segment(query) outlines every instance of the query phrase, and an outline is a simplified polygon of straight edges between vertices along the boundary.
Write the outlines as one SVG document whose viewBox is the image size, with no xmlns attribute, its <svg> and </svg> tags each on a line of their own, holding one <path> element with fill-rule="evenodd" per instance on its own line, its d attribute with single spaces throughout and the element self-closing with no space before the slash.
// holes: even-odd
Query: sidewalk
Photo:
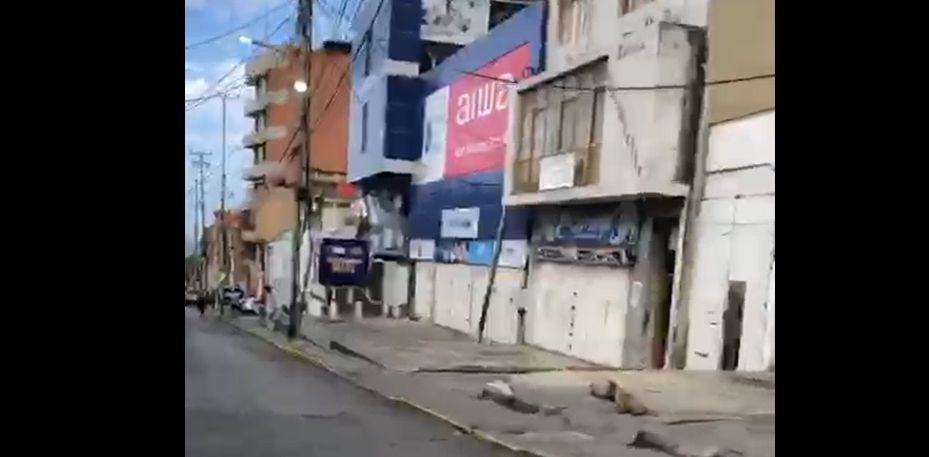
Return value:
<svg viewBox="0 0 929 457">
<path fill-rule="evenodd" d="M 481 346 L 457 333 L 420 323 L 396 320 L 372 320 L 361 323 L 307 322 L 303 328 L 309 339 L 288 344 L 284 336 L 260 326 L 255 319 L 237 319 L 231 323 L 293 354 L 319 366 L 367 390 L 371 390 L 398 403 L 435 416 L 463 432 L 530 455 L 550 457 L 588 456 L 593 457 L 654 457 L 670 455 L 666 452 L 628 447 L 642 430 L 650 430 L 682 447 L 670 454 L 679 456 L 746 455 L 752 457 L 774 457 L 774 388 L 756 386 L 757 381 L 720 384 L 708 377 L 671 376 L 677 373 L 622 373 L 602 371 L 587 363 L 532 348 L 497 345 Z M 617 413 L 617 404 L 592 397 L 590 385 L 608 380 L 642 399 L 655 416 L 637 417 Z M 719 385 L 719 392 L 737 386 L 749 393 L 742 409 L 731 406 L 739 402 L 721 403 L 720 411 L 705 411 L 714 399 L 692 407 L 678 400 L 689 392 L 692 397 L 703 397 Z M 480 399 L 490 383 L 505 381 L 501 388 L 517 402 Z M 770 404 L 757 402 L 758 390 L 770 392 Z M 742 454 L 712 454 L 712 448 L 734 449 Z"/>
<path fill-rule="evenodd" d="M 383 368 L 403 373 L 516 373 L 597 369 L 594 365 L 568 357 L 528 347 L 491 344 L 479 345 L 466 336 L 444 328 L 412 321 L 393 319 L 370 319 L 359 322 L 329 322 L 307 319 L 303 326 L 303 333 L 320 347 L 327 348 L 365 359 Z"/>
</svg>

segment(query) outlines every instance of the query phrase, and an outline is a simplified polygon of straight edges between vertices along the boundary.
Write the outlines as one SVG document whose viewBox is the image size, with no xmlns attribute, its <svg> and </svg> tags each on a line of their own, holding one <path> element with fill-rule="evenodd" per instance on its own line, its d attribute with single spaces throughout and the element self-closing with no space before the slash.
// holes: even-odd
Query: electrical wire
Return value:
<svg viewBox="0 0 929 457">
<path fill-rule="evenodd" d="M 584 91 L 594 91 L 604 89 L 611 92 L 642 91 L 649 91 L 679 89 L 685 89 L 693 87 L 692 83 L 691 85 L 668 85 L 646 86 L 628 86 L 595 88 L 587 87 L 574 87 L 555 85 L 540 85 L 540 87 L 550 88 L 552 87 L 564 90 L 581 92 Z M 705 82 L 705 86 L 711 86 L 733 84 L 775 78 L 775 73 L 745 77 Z M 468 75 L 480 78 L 513 85 L 519 83 L 514 81 L 473 72 L 468 72 L 464 71 L 460 74 Z"/>
<path fill-rule="evenodd" d="M 225 38 L 249 27 L 290 5 L 291 0 L 288 0 L 268 10 L 263 14 L 229 30 L 218 35 L 191 44 L 185 45 L 185 52 L 196 48 L 210 44 Z"/>
<path fill-rule="evenodd" d="M 193 103 L 185 108 L 185 112 L 189 112 L 202 106 L 205 102 L 222 96 L 230 92 L 235 89 L 228 89 L 224 92 L 216 93 L 205 95 L 217 89 L 223 82 L 244 65 L 260 51 L 254 49 L 250 54 L 240 61 L 214 83 L 211 88 L 204 91 L 204 94 L 190 101 L 186 101 L 186 103 Z M 279 31 L 292 19 L 292 15 L 288 15 L 285 19 L 280 22 L 271 32 L 266 35 L 264 39 L 268 39 Z M 233 81 L 232 85 L 244 79 L 243 77 Z"/>
<path fill-rule="evenodd" d="M 345 82 L 347 75 L 351 73 L 353 65 L 360 55 L 360 52 L 369 37 L 369 33 L 373 28 L 376 20 L 386 0 L 379 0 L 379 3 L 372 18 L 370 23 L 366 29 L 361 41 L 355 50 L 352 58 L 340 77 L 332 95 L 327 102 L 314 123 L 308 130 L 308 134 L 305 141 L 309 141 L 311 136 L 315 131 L 318 125 L 324 117 L 325 113 L 329 110 L 339 94 Z M 296 129 L 284 151 L 290 151 L 284 154 L 278 162 L 282 163 L 286 160 L 289 160 L 296 154 L 290 149 L 300 129 Z M 363 0 L 359 1 L 359 9 L 361 4 Z"/>
</svg>

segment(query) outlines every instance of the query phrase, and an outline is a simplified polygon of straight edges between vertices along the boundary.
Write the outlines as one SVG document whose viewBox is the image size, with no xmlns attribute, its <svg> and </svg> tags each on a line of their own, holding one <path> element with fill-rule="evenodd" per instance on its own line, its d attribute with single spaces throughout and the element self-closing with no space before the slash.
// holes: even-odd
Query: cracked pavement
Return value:
<svg viewBox="0 0 929 457">
<path fill-rule="evenodd" d="M 299 361 L 254 338 L 241 334 L 228 326 L 185 310 L 185 457 L 288 457 L 292 456 L 351 457 L 370 455 L 385 457 L 446 457 L 509 456 L 513 454 L 458 432 L 427 416 L 396 405 L 369 392 L 360 389 L 327 372 Z"/>
</svg>

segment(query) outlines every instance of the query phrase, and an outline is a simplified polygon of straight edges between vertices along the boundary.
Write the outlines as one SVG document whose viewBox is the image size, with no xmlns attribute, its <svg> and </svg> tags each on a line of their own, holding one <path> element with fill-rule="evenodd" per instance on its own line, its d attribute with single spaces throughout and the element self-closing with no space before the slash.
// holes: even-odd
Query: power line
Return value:
<svg viewBox="0 0 929 457">
<path fill-rule="evenodd" d="M 318 125 L 324 117 L 325 113 L 329 110 L 339 94 L 347 76 L 351 71 L 352 67 L 360 54 L 360 51 L 369 37 L 368 32 L 373 29 L 376 20 L 386 0 L 380 0 L 377 9 L 372 17 L 371 22 L 366 29 L 361 41 L 355 50 L 351 60 L 342 74 L 334 90 L 332 95 L 327 102 L 314 123 L 308 131 L 306 141 L 310 141 L 310 137 L 315 131 Z M 279 160 L 280 164 L 286 160 L 290 160 L 294 154 L 290 148 L 295 140 L 299 130 L 295 130 L 294 134 L 291 137 L 285 150 L 287 153 L 283 154 Z M 364 0 L 359 0 L 359 5 L 355 12 L 359 9 Z"/>
<path fill-rule="evenodd" d="M 243 30 L 263 20 L 272 14 L 288 6 L 289 6 L 290 0 L 288 0 L 266 11 L 265 13 L 227 31 L 215 36 L 185 46 L 185 52 L 195 48 L 210 44 L 220 40 Z"/>
<path fill-rule="evenodd" d="M 204 96 L 192 99 L 185 99 L 185 103 L 194 103 L 198 102 L 211 100 L 217 98 L 221 98 L 236 90 L 246 87 L 248 87 L 244 84 L 240 84 L 224 90 L 223 92 L 217 93 L 212 94 L 208 96 Z"/>
<path fill-rule="evenodd" d="M 692 87 L 692 85 L 667 85 L 645 86 L 624 86 L 614 87 L 608 86 L 599 88 L 583 87 L 574 87 L 555 85 L 539 85 L 548 88 L 552 87 L 564 90 L 583 92 L 581 91 L 589 91 L 604 90 L 616 92 L 653 91 L 659 90 L 684 89 Z M 745 77 L 705 82 L 705 86 L 709 86 L 733 84 L 775 78 L 775 73 Z M 473 72 L 468 72 L 464 71 L 459 73 L 480 78 L 513 85 L 519 83 L 514 81 Z"/>
<path fill-rule="evenodd" d="M 193 105 L 187 106 L 184 112 L 189 112 L 202 106 L 205 102 L 215 98 L 225 95 L 221 93 L 216 93 L 209 95 L 204 95 L 215 90 L 239 68 L 247 63 L 259 50 L 253 50 L 251 53 L 235 65 L 215 83 L 199 97 L 192 101 Z M 292 15 L 288 15 L 285 19 L 278 24 L 264 39 L 267 40 L 280 30 L 285 25 L 290 21 Z M 229 89 L 225 91 L 227 93 L 235 89 Z"/>
</svg>

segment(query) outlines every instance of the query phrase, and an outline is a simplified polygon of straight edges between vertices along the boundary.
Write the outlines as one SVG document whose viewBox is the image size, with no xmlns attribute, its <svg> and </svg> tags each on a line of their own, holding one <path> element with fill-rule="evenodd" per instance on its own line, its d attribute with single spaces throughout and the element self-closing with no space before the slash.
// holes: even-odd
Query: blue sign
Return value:
<svg viewBox="0 0 929 457">
<path fill-rule="evenodd" d="M 369 273 L 369 246 L 367 241 L 354 239 L 322 239 L 318 268 L 319 274 L 319 282 L 323 285 L 329 287 L 363 287 L 367 285 Z"/>
<path fill-rule="evenodd" d="M 496 243 L 493 241 L 471 241 L 468 245 L 468 262 L 473 265 L 492 266 Z"/>
</svg>

